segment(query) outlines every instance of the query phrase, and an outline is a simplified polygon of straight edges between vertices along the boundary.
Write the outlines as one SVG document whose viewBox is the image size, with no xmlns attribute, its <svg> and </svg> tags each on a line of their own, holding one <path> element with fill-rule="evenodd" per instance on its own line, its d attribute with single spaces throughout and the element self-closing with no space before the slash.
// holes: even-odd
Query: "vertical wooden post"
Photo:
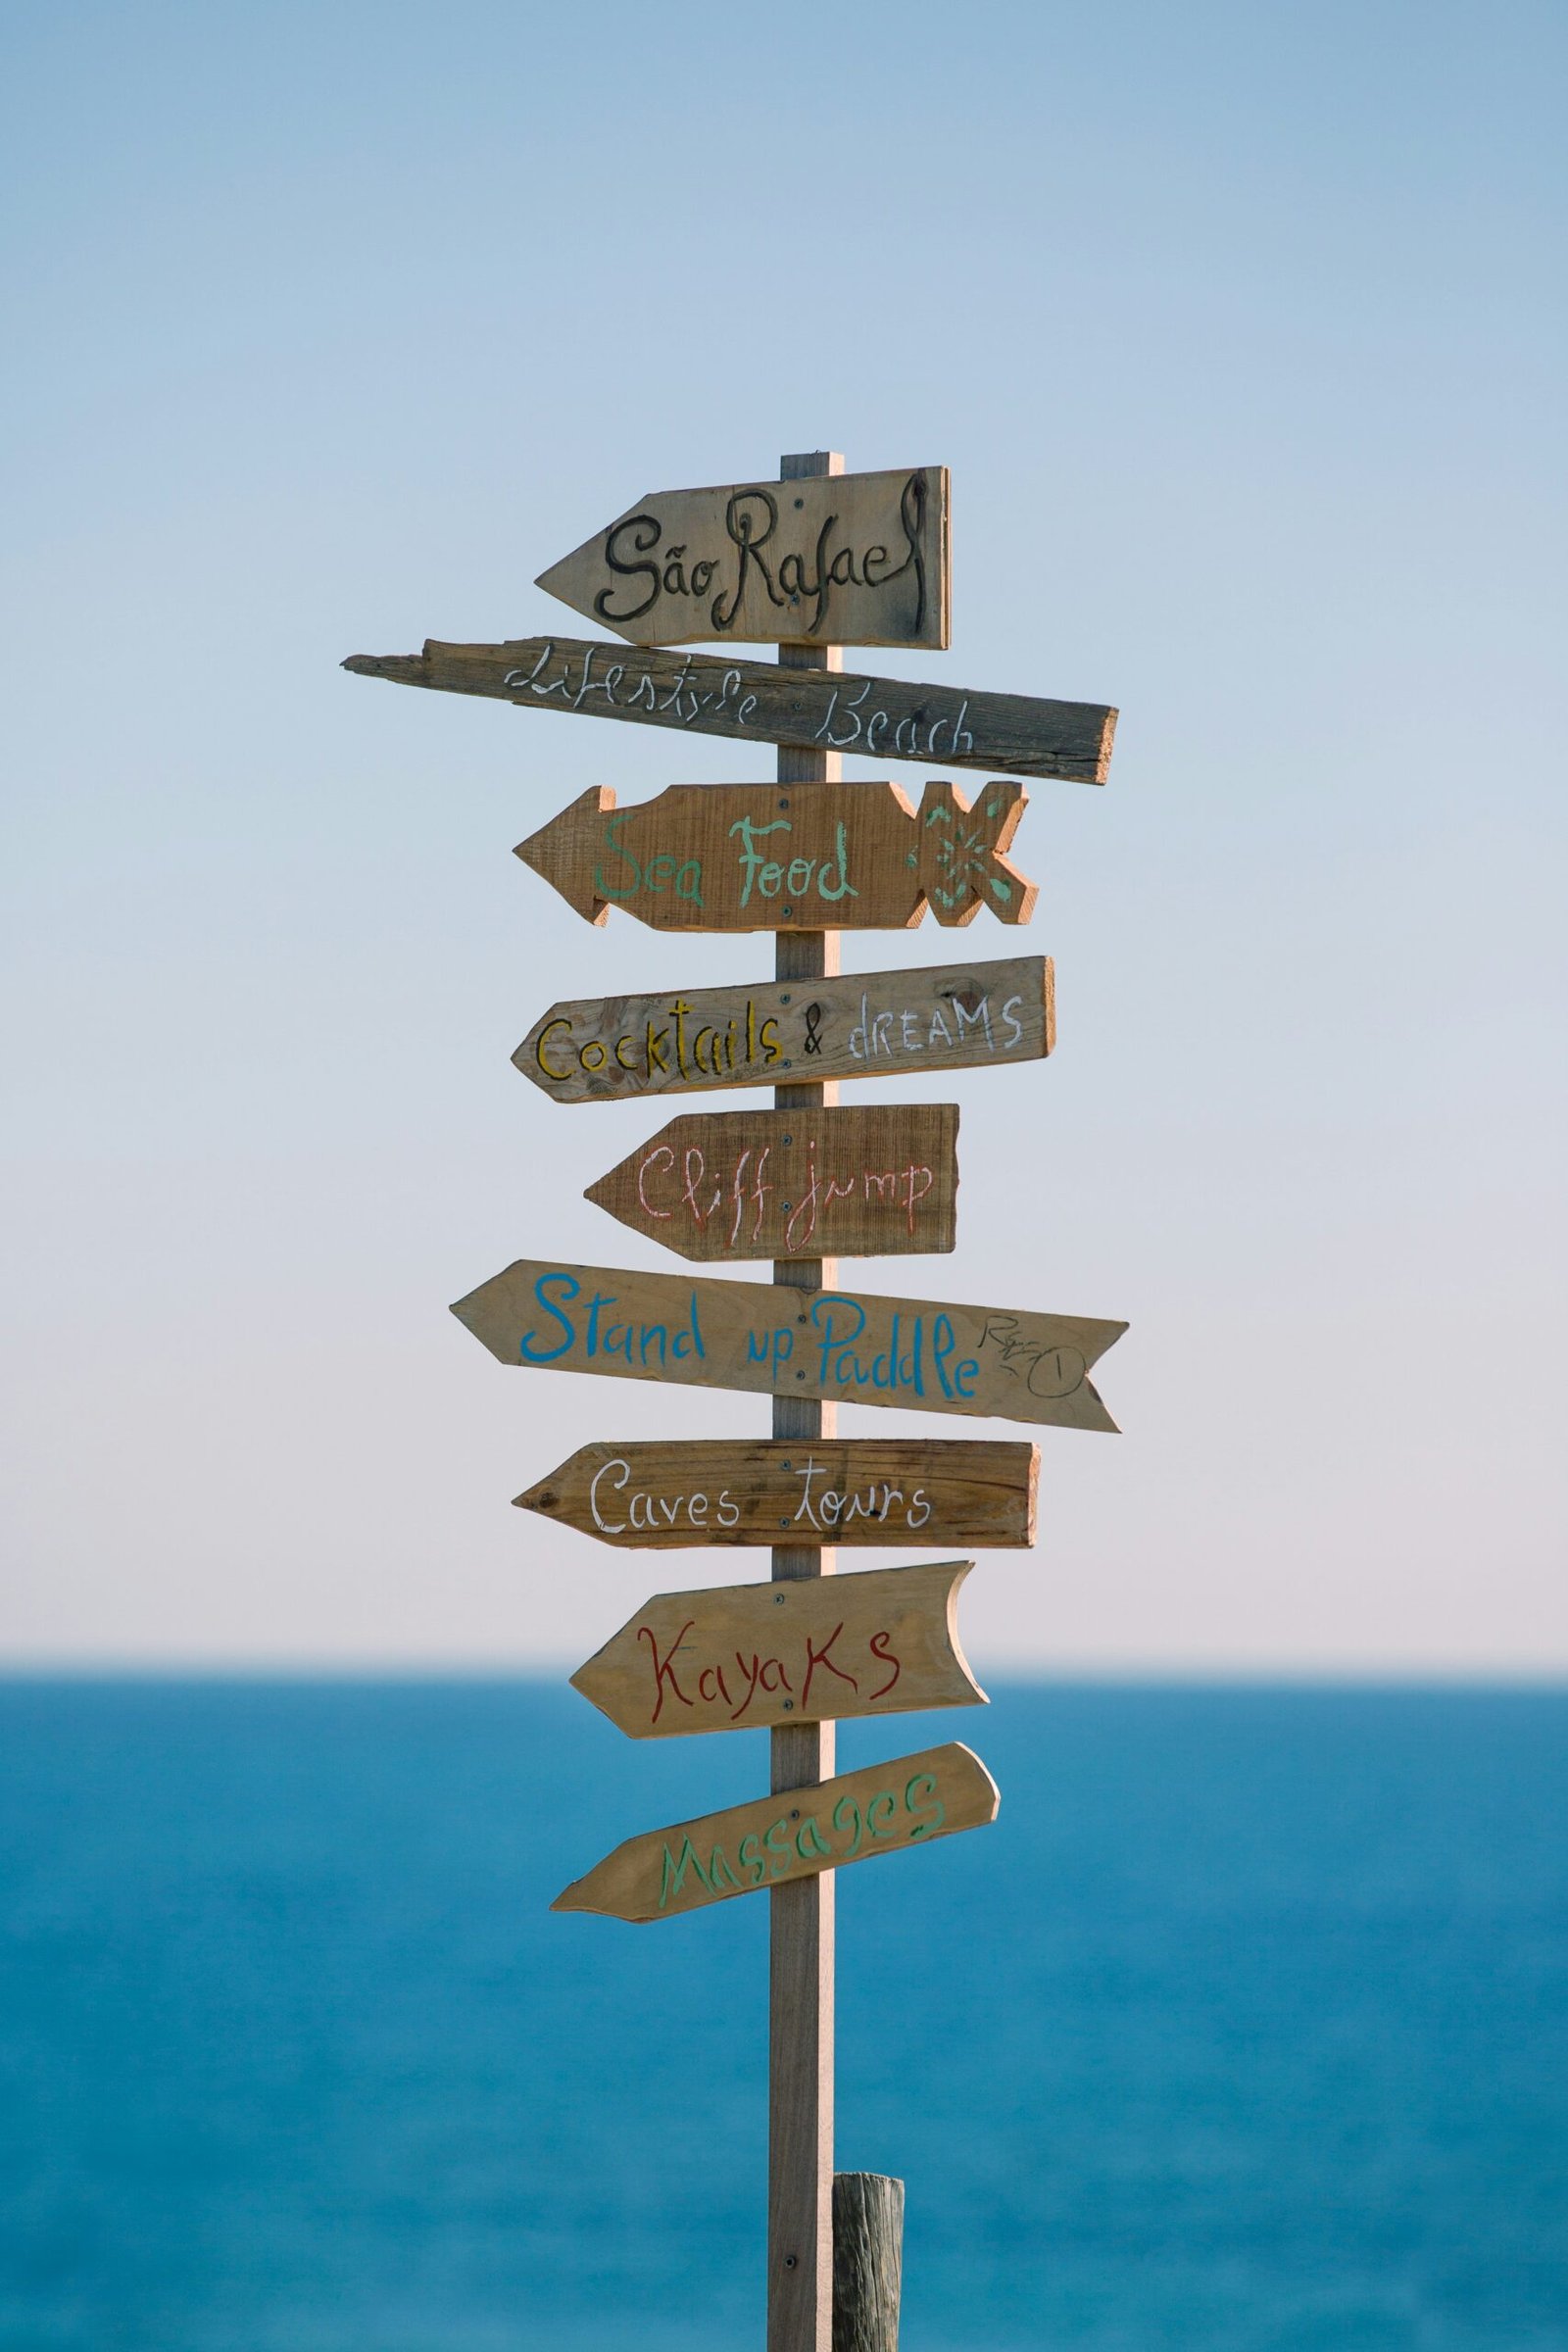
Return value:
<svg viewBox="0 0 1568 2352">
<path fill-rule="evenodd" d="M 840 2174 L 833 2182 L 834 2292 L 833 2352 L 898 2352 L 902 2284 L 902 2251 L 906 2184 L 900 2180 L 872 2174 Z"/>
<path fill-rule="evenodd" d="M 834 1873 L 824 1873 L 770 1892 L 769 2138 L 767 2352 L 831 2352 L 833 2300 L 832 2221 L 834 2065 Z M 776 1793 L 831 1779 L 835 1768 L 835 1725 L 828 1723 L 776 1728 L 771 1737 L 771 1788 Z M 839 941 L 835 931 L 777 934 L 775 974 L 781 983 L 808 983 L 837 973 Z M 806 1442 L 834 1435 L 835 1408 L 832 1404 L 780 1395 L 772 1401 L 772 1436 Z M 838 779 L 843 765 L 838 754 L 783 748 L 776 757 L 779 785 Z M 773 1580 L 833 1574 L 833 1550 L 776 1546 L 770 1555 Z M 836 1280 L 831 1260 L 774 1261 L 774 1280 L 813 1293 Z M 781 482 L 843 472 L 843 456 L 819 451 L 781 459 Z M 836 1099 L 836 1084 L 801 1082 L 776 1088 L 776 1107 L 808 1111 Z M 783 666 L 842 666 L 839 647 L 785 643 L 778 654 Z"/>
</svg>

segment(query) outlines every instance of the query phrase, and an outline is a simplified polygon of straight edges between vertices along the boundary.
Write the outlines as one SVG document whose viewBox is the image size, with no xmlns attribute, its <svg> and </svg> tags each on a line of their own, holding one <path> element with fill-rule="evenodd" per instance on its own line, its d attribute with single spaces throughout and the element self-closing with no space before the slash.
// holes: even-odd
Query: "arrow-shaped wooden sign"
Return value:
<svg viewBox="0 0 1568 2352">
<path fill-rule="evenodd" d="M 838 977 L 783 986 L 771 983 L 626 998 L 559 1002 L 537 1021 L 512 1056 L 514 1066 L 557 1102 L 579 1102 L 749 1087 L 784 1080 L 894 1076 L 1027 1062 L 1050 1054 L 1055 1044 L 1054 968 L 1050 957 L 1020 958 Z"/>
<path fill-rule="evenodd" d="M 958 1108 L 952 1104 L 901 1104 L 786 1111 L 699 1112 L 677 1117 L 585 1191 L 585 1196 L 628 1227 L 691 1260 L 951 1252 L 956 1239 Z"/>
<path fill-rule="evenodd" d="M 626 1840 L 555 1899 L 552 1910 L 591 1912 L 641 1924 L 686 1912 L 753 1890 L 797 1881 L 855 1862 L 900 1851 L 995 1821 L 1000 1802 L 998 1788 L 977 1756 L 963 1743 L 952 1742 L 802 1788 L 778 1793 Z"/>
<path fill-rule="evenodd" d="M 354 673 L 430 689 L 506 700 L 521 708 L 549 710 L 806 750 L 848 752 L 883 760 L 1102 785 L 1106 779 L 1117 712 L 1106 706 L 891 680 L 846 672 L 654 651 L 631 654 L 623 646 L 546 637 L 480 645 L 426 640 L 419 656 L 350 656 L 341 666 Z"/>
<path fill-rule="evenodd" d="M 948 472 L 933 467 L 650 493 L 539 577 L 536 584 L 632 643 L 653 646 L 705 641 L 862 643 L 945 648 L 949 642 L 950 564 Z"/>
<path fill-rule="evenodd" d="M 592 787 L 514 851 L 587 919 L 599 925 L 614 904 L 655 929 L 722 932 L 915 927 L 929 903 L 940 924 L 964 925 L 986 905 L 1004 923 L 1027 922 L 1038 892 L 1004 857 L 1027 801 L 1020 784 L 1000 780 L 978 790 L 972 808 L 950 782 L 928 781 L 917 812 L 897 784 L 870 783 L 676 785 L 650 803 L 618 809 L 612 788 Z"/>
<path fill-rule="evenodd" d="M 956 1592 L 974 1563 L 950 1561 L 930 1565 L 655 1595 L 571 1678 L 572 1685 L 630 1738 L 645 1739 L 987 1702 L 963 1656 L 956 1631 Z"/>
<path fill-rule="evenodd" d="M 688 1386 L 720 1388 L 1089 1429 L 1115 1429 L 1087 1374 L 1126 1328 L 1126 1323 L 881 1297 L 838 1290 L 805 1293 L 792 1287 L 520 1259 L 454 1304 L 452 1312 L 504 1364 Z"/>
<path fill-rule="evenodd" d="M 516 1505 L 619 1548 L 654 1549 L 757 1545 L 830 1546 L 1028 1547 L 1034 1543 L 1039 1447 L 1021 1441 L 690 1441 L 589 1445 L 514 1499 Z"/>
</svg>

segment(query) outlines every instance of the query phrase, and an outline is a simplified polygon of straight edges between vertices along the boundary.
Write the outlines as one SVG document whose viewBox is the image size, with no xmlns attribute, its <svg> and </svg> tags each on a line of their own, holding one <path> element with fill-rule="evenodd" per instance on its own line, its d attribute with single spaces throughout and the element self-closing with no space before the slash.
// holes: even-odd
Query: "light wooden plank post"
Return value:
<svg viewBox="0 0 1568 2352">
<path fill-rule="evenodd" d="M 770 1902 L 769 2138 L 767 2352 L 831 2352 L 833 2305 L 832 2216 L 834 2079 L 835 1877 L 828 1873 L 772 1890 Z M 771 1788 L 775 1792 L 829 1780 L 835 1771 L 835 1726 L 829 1722 L 777 1728 L 771 1732 Z M 781 987 L 835 976 L 839 967 L 838 934 L 824 931 L 778 934 L 775 975 Z M 771 1406 L 774 1439 L 810 1440 L 836 1435 L 833 1403 L 779 1396 Z M 838 781 L 843 763 L 838 753 L 783 748 L 776 755 L 778 784 Z M 837 1562 L 832 1548 L 773 1547 L 770 1568 L 774 1582 L 832 1574 Z M 833 1282 L 831 1260 L 775 1261 L 774 1279 L 810 1293 Z M 779 476 L 783 482 L 843 472 L 843 455 L 817 452 L 782 458 Z M 843 665 L 840 647 L 785 643 L 778 654 L 782 666 L 837 669 Z M 836 1084 L 779 1085 L 774 1102 L 778 1109 L 808 1109 L 837 1100 Z"/>
</svg>

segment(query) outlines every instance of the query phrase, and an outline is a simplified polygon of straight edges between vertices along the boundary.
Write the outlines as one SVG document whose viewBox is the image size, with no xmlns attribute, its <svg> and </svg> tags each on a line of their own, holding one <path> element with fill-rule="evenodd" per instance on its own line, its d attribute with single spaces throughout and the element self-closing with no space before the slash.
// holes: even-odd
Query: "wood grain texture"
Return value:
<svg viewBox="0 0 1568 2352">
<path fill-rule="evenodd" d="M 610 787 L 592 787 L 517 847 L 514 854 L 550 883 L 584 919 L 602 925 L 613 905 L 657 930 L 696 932 L 813 932 L 823 929 L 908 929 L 918 925 L 928 906 L 942 926 L 963 926 L 984 907 L 1008 925 L 1030 920 L 1038 891 L 1004 857 L 1028 798 L 1019 783 L 1004 778 L 977 789 L 972 806 L 949 781 L 927 782 L 918 811 L 893 782 L 674 785 L 649 803 L 620 808 Z"/>
<path fill-rule="evenodd" d="M 834 2177 L 832 2196 L 834 2262 L 832 2352 L 898 2352 L 901 2308 L 905 2187 L 903 2180 L 870 2174 L 839 2174 Z"/>
<path fill-rule="evenodd" d="M 831 1873 L 778 1885 L 769 1895 L 767 2352 L 830 2352 L 832 2305 L 831 2191 L 835 2103 L 836 1880 Z M 836 1724 L 825 1721 L 776 1726 L 769 1734 L 769 1787 L 775 1792 L 817 1786 L 836 1770 Z M 822 982 L 839 972 L 840 940 L 836 931 L 781 932 L 775 939 L 775 979 L 780 983 Z M 775 1394 L 770 1407 L 773 1439 L 818 1441 L 836 1436 L 837 1403 Z M 843 760 L 835 750 L 780 748 L 775 759 L 778 785 L 838 783 Z M 836 1549 L 787 1544 L 770 1549 L 771 1577 L 786 1584 L 834 1575 Z M 819 1292 L 836 1278 L 832 1259 L 775 1261 L 775 1280 L 798 1294 Z M 832 1081 L 790 1082 L 775 1088 L 775 1109 L 817 1111 L 837 1101 Z M 839 453 L 811 451 L 780 460 L 785 482 L 844 473 Z M 831 644 L 817 656 L 786 643 L 777 656 L 784 670 L 819 659 L 830 671 L 841 667 L 841 648 Z"/>
<path fill-rule="evenodd" d="M 1098 704 L 892 680 L 829 667 L 813 648 L 810 663 L 779 670 L 759 662 L 687 654 L 630 653 L 624 646 L 538 636 L 489 645 L 427 640 L 417 656 L 352 656 L 341 664 L 349 672 L 416 687 L 506 701 L 518 708 L 586 715 L 728 739 L 1048 780 L 1103 785 L 1108 775 L 1117 710 Z"/>
<path fill-rule="evenodd" d="M 631 643 L 653 647 L 705 641 L 852 643 L 945 649 L 950 637 L 949 476 L 946 467 L 920 467 L 649 493 L 538 577 L 536 585 Z"/>
<path fill-rule="evenodd" d="M 520 1259 L 454 1304 L 452 1312 L 503 1364 L 773 1395 L 782 1402 L 820 1399 L 1098 1430 L 1115 1429 L 1087 1374 L 1127 1327 L 1123 1322 L 878 1296 L 837 1288 L 802 1293 L 782 1279 L 772 1285 Z"/>
<path fill-rule="evenodd" d="M 588 1444 L 514 1499 L 516 1505 L 619 1549 L 721 1548 L 753 1545 L 1026 1548 L 1035 1542 L 1039 1447 L 1026 1441 L 902 1440 L 893 1442 L 810 1437 L 768 1441 L 672 1441 Z"/>
<path fill-rule="evenodd" d="M 793 1111 L 763 1110 L 687 1114 L 674 1120 L 585 1190 L 585 1198 L 642 1236 L 693 1261 L 948 1252 L 956 1246 L 958 1107 L 921 1103 Z"/>
<path fill-rule="evenodd" d="M 1022 957 L 822 979 L 806 988 L 793 981 L 554 1004 L 511 1056 L 516 1068 L 556 1102 L 582 1102 L 740 1088 L 808 1076 L 828 1080 L 1002 1066 L 1041 1059 L 1055 1048 L 1054 964 L 1049 957 Z"/>
<path fill-rule="evenodd" d="M 573 1686 L 631 1739 L 662 1738 L 986 1703 L 963 1655 L 956 1628 L 956 1592 L 974 1563 L 952 1562 L 653 1595 L 570 1679 Z"/>
<path fill-rule="evenodd" d="M 586 1911 L 644 1925 L 766 1887 L 774 1888 L 880 1855 L 899 1853 L 995 1821 L 1000 1801 L 997 1786 L 977 1756 L 961 1742 L 951 1742 L 808 1787 L 800 1787 L 627 1839 L 557 1897 L 551 1909 Z"/>
</svg>

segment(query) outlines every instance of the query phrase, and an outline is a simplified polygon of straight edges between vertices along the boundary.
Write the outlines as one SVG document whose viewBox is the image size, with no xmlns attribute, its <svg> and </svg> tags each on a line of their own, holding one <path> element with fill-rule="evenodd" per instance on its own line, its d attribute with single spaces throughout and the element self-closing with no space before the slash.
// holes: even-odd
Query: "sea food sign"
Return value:
<svg viewBox="0 0 1568 2352">
<path fill-rule="evenodd" d="M 949 641 L 949 494 L 947 469 L 935 467 L 652 493 L 539 577 L 536 584 L 631 642 L 651 646 L 717 640 L 760 642 L 808 641 L 945 648 Z"/>
</svg>

